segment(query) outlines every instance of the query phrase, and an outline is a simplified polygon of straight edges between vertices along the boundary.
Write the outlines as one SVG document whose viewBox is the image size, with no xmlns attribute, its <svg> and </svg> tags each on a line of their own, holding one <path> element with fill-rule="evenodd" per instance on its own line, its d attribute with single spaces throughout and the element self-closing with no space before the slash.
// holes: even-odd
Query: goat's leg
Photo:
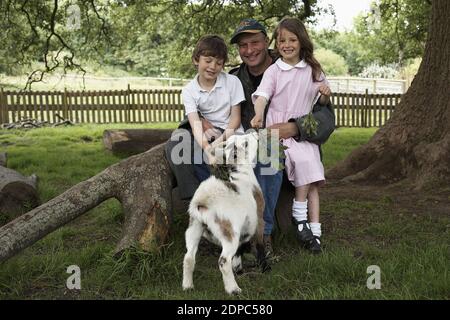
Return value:
<svg viewBox="0 0 450 320">
<path fill-rule="evenodd" d="M 241 274 L 243 269 L 242 264 L 242 255 L 238 255 L 236 254 L 232 259 L 232 268 L 233 272 L 237 274 Z"/>
<path fill-rule="evenodd" d="M 264 237 L 264 221 L 263 219 L 260 215 L 258 218 L 258 223 L 256 232 L 255 236 L 256 244 L 257 260 L 258 264 L 263 272 L 270 271 L 271 269 L 269 262 L 266 255 L 263 237 Z"/>
<path fill-rule="evenodd" d="M 195 258 L 200 240 L 203 232 L 203 226 L 201 222 L 191 217 L 190 221 L 190 225 L 186 231 L 185 235 L 186 245 L 187 251 L 184 257 L 183 266 L 183 282 L 182 284 L 183 290 L 192 289 L 193 287 L 193 273 L 195 266 Z"/>
<path fill-rule="evenodd" d="M 242 263 L 242 257 L 245 252 L 249 252 L 251 251 L 251 247 L 250 242 L 246 241 L 248 242 L 241 243 L 235 255 L 232 260 L 232 264 L 233 270 L 236 274 L 238 274 L 242 273 L 243 268 Z"/>
<path fill-rule="evenodd" d="M 239 294 L 241 291 L 235 280 L 234 274 L 232 268 L 232 260 L 238 248 L 239 243 L 237 239 L 232 239 L 231 242 L 227 240 L 222 240 L 222 251 L 221 255 L 219 259 L 219 268 L 222 273 L 225 289 L 228 294 Z"/>
<path fill-rule="evenodd" d="M 271 269 L 267 259 L 264 244 L 264 217 L 263 219 L 264 214 L 264 210 L 265 206 L 264 197 L 260 188 L 253 188 L 253 195 L 256 202 L 257 217 L 257 221 L 256 232 L 253 239 L 253 242 L 256 243 L 256 255 L 258 264 L 261 268 L 262 272 L 268 271 Z"/>
</svg>

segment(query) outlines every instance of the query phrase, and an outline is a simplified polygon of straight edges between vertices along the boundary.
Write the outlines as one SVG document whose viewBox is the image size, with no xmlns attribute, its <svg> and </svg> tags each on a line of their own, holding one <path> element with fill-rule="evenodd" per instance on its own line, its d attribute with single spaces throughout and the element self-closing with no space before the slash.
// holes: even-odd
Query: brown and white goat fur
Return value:
<svg viewBox="0 0 450 320">
<path fill-rule="evenodd" d="M 222 250 L 218 263 L 223 278 L 225 289 L 228 294 L 239 294 L 241 290 L 235 280 L 233 270 L 238 271 L 242 270 L 241 260 L 242 248 L 251 240 L 256 240 L 256 245 L 258 261 L 264 272 L 269 268 L 266 262 L 263 243 L 263 231 L 264 223 L 263 219 L 264 199 L 253 170 L 257 158 L 258 138 L 257 132 L 243 135 L 233 135 L 221 146 L 225 151 L 226 164 L 233 161 L 234 165 L 227 180 L 217 178 L 213 175 L 200 184 L 191 201 L 189 208 L 190 222 L 185 234 L 187 251 L 184 257 L 183 270 L 183 281 L 182 285 L 184 290 L 193 288 L 193 273 L 195 265 L 195 258 L 199 243 L 202 236 L 208 240 L 221 246 Z"/>
</svg>

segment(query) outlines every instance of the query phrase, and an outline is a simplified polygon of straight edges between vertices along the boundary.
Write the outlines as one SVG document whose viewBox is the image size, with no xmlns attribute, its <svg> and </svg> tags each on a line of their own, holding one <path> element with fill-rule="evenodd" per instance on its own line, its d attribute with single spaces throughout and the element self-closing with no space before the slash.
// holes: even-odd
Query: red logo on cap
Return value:
<svg viewBox="0 0 450 320">
<path fill-rule="evenodd" d="M 239 26 L 240 27 L 249 26 L 251 23 L 248 21 L 242 21 Z"/>
</svg>

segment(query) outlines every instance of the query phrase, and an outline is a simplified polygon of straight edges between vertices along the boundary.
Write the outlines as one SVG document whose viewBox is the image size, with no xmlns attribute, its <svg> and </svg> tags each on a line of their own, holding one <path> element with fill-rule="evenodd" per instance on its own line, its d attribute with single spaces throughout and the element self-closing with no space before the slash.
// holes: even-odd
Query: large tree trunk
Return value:
<svg viewBox="0 0 450 320">
<path fill-rule="evenodd" d="M 117 164 L 109 167 L 102 172 L 91 178 L 78 184 L 50 201 L 19 217 L 0 228 L 0 261 L 5 260 L 42 238 L 49 233 L 79 216 L 106 200 L 113 197 L 121 202 L 125 218 L 121 239 L 117 245 L 116 252 L 137 245 L 148 251 L 157 250 L 167 242 L 169 230 L 172 218 L 172 193 L 173 177 L 164 153 L 164 143 L 144 153 L 128 158 Z"/>
<path fill-rule="evenodd" d="M 410 180 L 417 189 L 446 184 L 450 181 L 450 89 L 449 85 L 450 73 L 450 25 L 448 21 L 450 14 L 450 0 L 433 0 L 432 5 L 432 13 L 430 27 L 424 55 L 420 68 L 408 91 L 403 97 L 392 118 L 372 138 L 368 143 L 352 152 L 347 159 L 340 163 L 327 173 L 327 177 L 354 181 L 363 180 L 367 181 L 382 180 L 390 182 L 406 179 Z"/>
</svg>

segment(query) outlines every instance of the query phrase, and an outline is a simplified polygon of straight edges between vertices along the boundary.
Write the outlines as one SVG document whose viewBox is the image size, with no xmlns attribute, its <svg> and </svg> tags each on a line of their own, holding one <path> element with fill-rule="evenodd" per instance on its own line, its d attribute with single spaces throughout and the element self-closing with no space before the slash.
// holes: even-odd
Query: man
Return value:
<svg viewBox="0 0 450 320">
<path fill-rule="evenodd" d="M 240 22 L 238 27 L 232 36 L 230 42 L 237 45 L 238 51 L 242 62 L 240 66 L 230 71 L 230 73 L 235 75 L 241 80 L 244 90 L 246 101 L 241 103 L 241 121 L 245 131 L 251 128 L 250 121 L 255 115 L 251 94 L 255 92 L 261 81 L 265 71 L 277 58 L 269 48 L 269 39 L 265 28 L 260 23 L 253 19 L 245 19 Z M 273 255 L 272 240 L 272 232 L 274 224 L 274 214 L 277 201 L 283 178 L 283 172 L 278 170 L 273 169 L 267 174 L 270 165 L 263 165 L 259 163 L 255 169 L 255 173 L 263 193 L 265 201 L 264 219 L 265 223 L 264 232 L 264 238 L 265 250 L 269 255 Z M 295 123 L 285 123 L 283 124 L 277 124 L 274 128 L 280 130 L 280 138 L 285 138 L 297 135 L 298 133 Z M 266 169 L 265 175 L 262 171 L 262 168 Z"/>
</svg>

